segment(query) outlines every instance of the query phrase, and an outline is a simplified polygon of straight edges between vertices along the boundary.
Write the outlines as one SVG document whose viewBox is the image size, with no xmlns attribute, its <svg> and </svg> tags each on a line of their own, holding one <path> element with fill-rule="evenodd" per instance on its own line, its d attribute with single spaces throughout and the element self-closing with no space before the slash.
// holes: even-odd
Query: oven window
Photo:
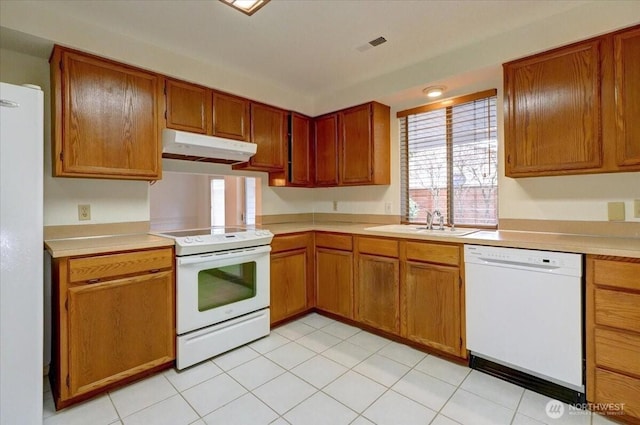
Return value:
<svg viewBox="0 0 640 425">
<path fill-rule="evenodd" d="M 254 297 L 256 294 L 256 262 L 248 262 L 241 264 L 237 264 L 200 271 L 198 274 L 198 307 L 199 311 L 204 311 L 236 302 Z"/>
</svg>

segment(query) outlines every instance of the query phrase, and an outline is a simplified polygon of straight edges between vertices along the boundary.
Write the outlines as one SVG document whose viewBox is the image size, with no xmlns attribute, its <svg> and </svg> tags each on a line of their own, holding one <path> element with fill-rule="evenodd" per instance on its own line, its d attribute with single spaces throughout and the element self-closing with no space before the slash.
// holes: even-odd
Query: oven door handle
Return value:
<svg viewBox="0 0 640 425">
<path fill-rule="evenodd" d="M 248 256 L 253 256 L 259 254 L 267 253 L 271 251 L 271 247 L 267 245 L 265 246 L 261 246 L 249 248 L 245 248 L 237 250 L 225 251 L 183 257 L 179 257 L 177 261 L 178 265 L 196 264 L 231 258 L 240 258 Z"/>
</svg>

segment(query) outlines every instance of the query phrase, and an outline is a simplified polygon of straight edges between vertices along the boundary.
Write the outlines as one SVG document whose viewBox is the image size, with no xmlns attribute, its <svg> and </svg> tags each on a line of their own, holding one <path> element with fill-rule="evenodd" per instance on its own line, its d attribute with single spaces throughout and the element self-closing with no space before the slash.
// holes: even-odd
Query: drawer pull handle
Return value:
<svg viewBox="0 0 640 425">
<path fill-rule="evenodd" d="M 152 269 L 148 272 L 153 273 L 157 273 L 161 270 L 157 269 Z"/>
<path fill-rule="evenodd" d="M 98 278 L 94 278 L 96 279 L 91 279 L 87 280 L 87 283 L 90 284 L 94 284 L 100 282 L 100 279 Z"/>
</svg>

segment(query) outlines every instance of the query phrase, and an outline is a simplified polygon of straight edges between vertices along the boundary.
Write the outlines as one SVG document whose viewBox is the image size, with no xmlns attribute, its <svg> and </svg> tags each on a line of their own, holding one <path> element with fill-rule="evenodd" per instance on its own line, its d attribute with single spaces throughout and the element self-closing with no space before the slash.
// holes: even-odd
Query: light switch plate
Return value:
<svg viewBox="0 0 640 425">
<path fill-rule="evenodd" d="M 640 199 L 636 199 L 635 201 L 634 199 L 634 215 L 633 213 L 634 218 L 640 218 Z"/>
<path fill-rule="evenodd" d="M 625 221 L 625 206 L 624 202 L 608 202 L 608 221 Z"/>
</svg>

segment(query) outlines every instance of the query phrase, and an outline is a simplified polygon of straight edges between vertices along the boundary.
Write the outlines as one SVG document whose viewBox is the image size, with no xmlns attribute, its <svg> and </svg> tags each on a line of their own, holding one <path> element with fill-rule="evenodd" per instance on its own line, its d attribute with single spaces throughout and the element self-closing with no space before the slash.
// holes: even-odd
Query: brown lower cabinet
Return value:
<svg viewBox="0 0 640 425">
<path fill-rule="evenodd" d="M 319 309 L 350 319 L 354 318 L 353 310 L 354 306 L 354 300 L 352 236 L 327 233 L 316 233 L 315 255 L 316 259 L 316 291 L 317 295 L 316 306 Z"/>
<path fill-rule="evenodd" d="M 276 323 L 303 312 L 313 307 L 315 298 L 313 280 L 313 232 L 275 236 L 272 242 L 270 280 L 270 319 L 272 324 Z"/>
<path fill-rule="evenodd" d="M 467 358 L 463 338 L 463 330 L 462 279 L 459 266 L 461 261 L 460 246 L 408 241 L 402 244 L 404 270 L 401 282 L 401 322 L 402 326 L 401 335 L 405 338 L 458 357 Z"/>
<path fill-rule="evenodd" d="M 586 266 L 586 322 L 587 400 L 597 406 L 610 407 L 609 412 L 614 419 L 636 424 L 640 424 L 640 278 L 640 259 L 598 256 L 588 255 Z"/>
<path fill-rule="evenodd" d="M 175 333 L 174 256 L 172 247 L 140 251 L 122 252 L 91 256 L 56 258 L 53 263 L 53 286 L 54 334 L 52 386 L 56 407 L 61 408 L 160 369 L 170 367 L 175 359 Z"/>
<path fill-rule="evenodd" d="M 464 282 L 462 276 L 462 244 L 415 241 L 391 238 L 323 232 L 315 232 L 315 262 L 316 307 L 319 311 L 329 313 L 386 333 L 453 357 L 466 359 L 467 355 L 464 337 Z"/>
<path fill-rule="evenodd" d="M 357 321 L 394 334 L 399 334 L 400 328 L 400 289 L 399 279 L 400 261 L 398 257 L 399 249 L 397 240 L 356 236 L 356 243 L 356 292 L 356 300 L 355 317 Z"/>
</svg>

